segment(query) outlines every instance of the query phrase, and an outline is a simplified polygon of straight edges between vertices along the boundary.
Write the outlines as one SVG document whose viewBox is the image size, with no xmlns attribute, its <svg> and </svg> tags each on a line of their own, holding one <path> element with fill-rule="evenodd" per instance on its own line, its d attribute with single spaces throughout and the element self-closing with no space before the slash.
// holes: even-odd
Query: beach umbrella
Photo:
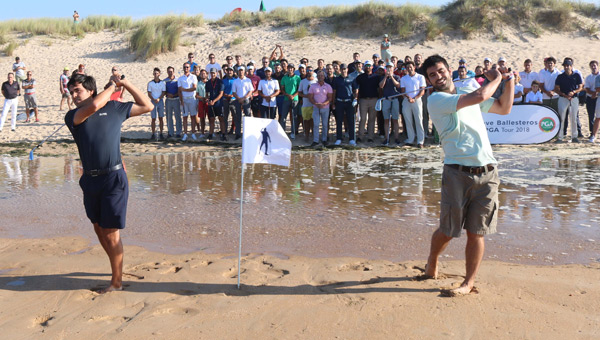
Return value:
<svg viewBox="0 0 600 340">
<path fill-rule="evenodd" d="M 263 0 L 261 0 L 259 11 L 260 12 L 266 12 L 266 8 L 265 8 Z"/>
<path fill-rule="evenodd" d="M 230 16 L 237 12 L 241 12 L 243 10 L 240 8 L 236 8 L 230 12 Z"/>
</svg>

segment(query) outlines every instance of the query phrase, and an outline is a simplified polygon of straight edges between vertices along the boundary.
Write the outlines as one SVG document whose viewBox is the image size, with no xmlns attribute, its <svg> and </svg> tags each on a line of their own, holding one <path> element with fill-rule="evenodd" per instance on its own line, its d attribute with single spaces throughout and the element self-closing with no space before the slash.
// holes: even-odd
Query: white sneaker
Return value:
<svg viewBox="0 0 600 340">
<path fill-rule="evenodd" d="M 350 140 L 349 143 L 350 146 L 356 146 L 356 141 L 354 140 Z"/>
<path fill-rule="evenodd" d="M 590 144 L 591 143 L 595 143 L 595 136 L 591 136 L 589 139 Z"/>
<path fill-rule="evenodd" d="M 188 135 L 187 134 L 183 134 L 181 141 L 186 141 L 188 137 Z"/>
<path fill-rule="evenodd" d="M 338 140 L 340 139 L 336 140 L 335 145 L 341 145 L 342 141 L 343 140 Z"/>
<path fill-rule="evenodd" d="M 193 140 L 197 140 L 197 138 L 195 134 L 193 133 L 192 132 L 191 136 Z"/>
</svg>

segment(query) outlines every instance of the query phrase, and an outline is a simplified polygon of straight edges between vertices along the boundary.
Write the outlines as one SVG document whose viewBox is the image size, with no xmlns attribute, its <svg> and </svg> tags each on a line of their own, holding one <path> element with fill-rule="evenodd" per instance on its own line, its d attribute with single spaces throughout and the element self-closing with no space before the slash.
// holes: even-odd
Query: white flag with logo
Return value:
<svg viewBox="0 0 600 340">
<path fill-rule="evenodd" d="M 261 163 L 274 164 L 289 167 L 292 143 L 277 120 L 249 117 L 243 117 L 243 124 L 242 159 L 242 164 L 251 163 Z"/>
</svg>

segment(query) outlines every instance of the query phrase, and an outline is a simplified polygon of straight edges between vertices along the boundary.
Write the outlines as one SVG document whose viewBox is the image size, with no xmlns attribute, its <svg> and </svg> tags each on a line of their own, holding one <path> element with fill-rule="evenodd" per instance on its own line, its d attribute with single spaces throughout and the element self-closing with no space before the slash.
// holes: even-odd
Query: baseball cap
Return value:
<svg viewBox="0 0 600 340">
<path fill-rule="evenodd" d="M 384 66 L 387 67 L 394 67 L 394 65 L 390 62 L 389 62 Z"/>
<path fill-rule="evenodd" d="M 373 54 L 373 57 L 381 58 L 380 57 L 378 54 Z"/>
<path fill-rule="evenodd" d="M 562 64 L 564 66 L 568 65 L 572 66 L 573 65 L 573 61 L 569 58 L 565 58 Z"/>
<path fill-rule="evenodd" d="M 371 60 L 366 60 L 368 61 L 365 61 L 364 65 L 367 66 L 367 65 L 371 65 L 372 67 L 373 63 Z"/>
<path fill-rule="evenodd" d="M 65 71 L 69 71 L 69 68 L 68 67 L 64 67 L 63 71 L 64 70 Z"/>
<path fill-rule="evenodd" d="M 290 67 L 295 69 L 295 65 L 293 63 L 289 63 L 288 66 L 289 69 Z"/>
<path fill-rule="evenodd" d="M 255 67 L 252 65 L 250 65 L 246 68 L 249 70 L 254 70 Z"/>
<path fill-rule="evenodd" d="M 307 67 L 303 64 L 301 64 L 297 67 L 300 69 L 301 68 L 305 68 Z"/>
<path fill-rule="evenodd" d="M 266 67 L 264 70 L 264 72 L 268 72 L 266 71 L 271 72 L 272 72 L 272 69 L 270 67 Z"/>
<path fill-rule="evenodd" d="M 487 57 L 485 59 L 484 57 L 484 62 L 487 61 L 491 62 L 491 59 Z"/>
<path fill-rule="evenodd" d="M 216 73 L 217 71 L 217 69 L 213 67 L 213 68 L 210 69 L 210 73 Z"/>
<path fill-rule="evenodd" d="M 462 57 L 459 61 L 459 63 L 466 63 L 466 60 L 463 58 Z"/>
<path fill-rule="evenodd" d="M 383 36 L 384 38 L 388 38 L 388 34 L 384 34 Z"/>
<path fill-rule="evenodd" d="M 237 69 L 238 71 L 240 70 L 244 70 L 247 69 L 243 66 L 239 66 Z"/>
<path fill-rule="evenodd" d="M 343 63 L 340 65 L 340 69 L 347 69 L 347 64 Z"/>
<path fill-rule="evenodd" d="M 506 62 L 506 59 L 504 57 L 500 57 L 498 60 L 498 62 L 502 61 Z"/>
</svg>

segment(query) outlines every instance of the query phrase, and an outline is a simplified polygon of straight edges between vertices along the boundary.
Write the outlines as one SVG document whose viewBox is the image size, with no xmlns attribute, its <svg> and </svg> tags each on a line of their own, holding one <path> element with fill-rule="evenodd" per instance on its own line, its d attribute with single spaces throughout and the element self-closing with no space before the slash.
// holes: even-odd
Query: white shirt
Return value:
<svg viewBox="0 0 600 340">
<path fill-rule="evenodd" d="M 234 80 L 232 87 L 232 93 L 236 93 L 239 99 L 246 96 L 250 93 L 254 91 L 254 86 L 253 88 L 252 82 L 248 77 L 244 77 L 244 79 L 242 79 L 238 78 Z"/>
<path fill-rule="evenodd" d="M 543 98 L 542 92 L 538 90 L 537 94 L 532 91 L 528 92 L 525 98 L 525 103 L 536 102 L 542 102 Z"/>
<path fill-rule="evenodd" d="M 455 78 L 455 87 L 471 87 L 476 89 L 481 87 L 480 85 L 475 79 L 471 78 L 461 80 L 457 78 L 456 80 Z"/>
<path fill-rule="evenodd" d="M 553 72 L 546 71 L 548 70 L 543 69 L 538 73 L 539 81 L 538 79 L 539 82 L 544 84 L 544 89 L 547 91 L 554 91 L 556 78 L 561 72 L 557 69 L 555 67 Z M 558 94 L 554 93 L 556 94 L 551 98 L 544 93 L 543 95 L 543 99 L 547 99 L 558 98 Z"/>
<path fill-rule="evenodd" d="M 258 90 L 262 92 L 263 95 L 271 95 L 276 92 L 274 91 L 280 90 L 279 82 L 277 80 L 273 79 L 270 80 L 264 79 L 259 81 Z M 268 99 L 263 98 L 262 105 L 264 106 L 271 107 L 275 107 L 276 105 L 276 98 L 274 97 L 269 101 L 266 100 Z"/>
<path fill-rule="evenodd" d="M 595 79 L 600 73 L 596 74 L 597 75 L 592 74 L 588 75 L 585 79 L 584 84 L 584 88 L 593 91 L 595 91 Z M 587 97 L 591 97 L 591 95 L 586 93 Z"/>
<path fill-rule="evenodd" d="M 197 86 L 198 80 L 196 75 L 190 73 L 189 76 L 187 76 L 183 75 L 179 77 L 177 81 L 178 87 L 185 89 L 189 89 L 193 87 L 193 84 Z M 195 98 L 195 91 L 191 92 L 192 91 L 181 91 L 183 99 L 188 98 Z"/>
<path fill-rule="evenodd" d="M 531 87 L 531 83 L 535 80 L 539 81 L 538 78 L 539 76 L 537 72 L 532 71 L 528 73 L 527 73 L 523 71 L 522 72 L 518 72 L 521 78 L 521 82 L 519 82 L 523 85 L 524 89 L 530 89 Z"/>
<path fill-rule="evenodd" d="M 312 84 L 317 83 L 317 80 L 313 78 L 313 80 L 309 80 L 306 78 L 302 80 L 301 80 L 298 91 L 303 93 L 302 94 L 308 97 L 309 91 L 309 89 Z M 303 97 L 302 107 L 312 107 L 313 105 L 309 100 L 307 97 Z"/>
<path fill-rule="evenodd" d="M 521 103 L 523 99 L 523 96 L 522 96 L 517 98 L 516 96 L 519 92 L 523 95 L 524 87 L 522 84 L 515 84 L 514 91 L 515 97 L 513 101 L 515 103 Z"/>
<path fill-rule="evenodd" d="M 15 76 L 24 77 L 25 77 L 25 70 L 21 69 L 20 69 L 16 71 L 15 72 Z M 22 62 L 18 62 L 20 63 L 14 63 L 13 66 L 13 71 L 18 67 L 25 67 L 25 64 Z"/>
<path fill-rule="evenodd" d="M 162 92 L 166 92 L 166 83 L 162 80 L 161 79 L 158 83 L 153 80 L 148 83 L 148 87 L 147 91 L 151 93 L 153 99 L 159 99 L 162 94 Z"/>
<path fill-rule="evenodd" d="M 426 82 L 424 76 L 420 74 L 416 73 L 412 77 L 408 74 L 402 77 L 400 82 L 401 86 L 403 92 L 408 92 L 407 95 L 412 98 L 416 97 L 420 93 L 419 88 L 426 88 Z"/>
<path fill-rule="evenodd" d="M 213 68 L 214 68 L 217 70 L 216 74 L 218 78 L 221 78 L 221 74 L 222 68 L 220 64 L 216 63 L 212 64 L 207 64 L 206 66 L 206 70 L 208 73 L 208 79 L 211 79 L 210 69 Z"/>
</svg>

